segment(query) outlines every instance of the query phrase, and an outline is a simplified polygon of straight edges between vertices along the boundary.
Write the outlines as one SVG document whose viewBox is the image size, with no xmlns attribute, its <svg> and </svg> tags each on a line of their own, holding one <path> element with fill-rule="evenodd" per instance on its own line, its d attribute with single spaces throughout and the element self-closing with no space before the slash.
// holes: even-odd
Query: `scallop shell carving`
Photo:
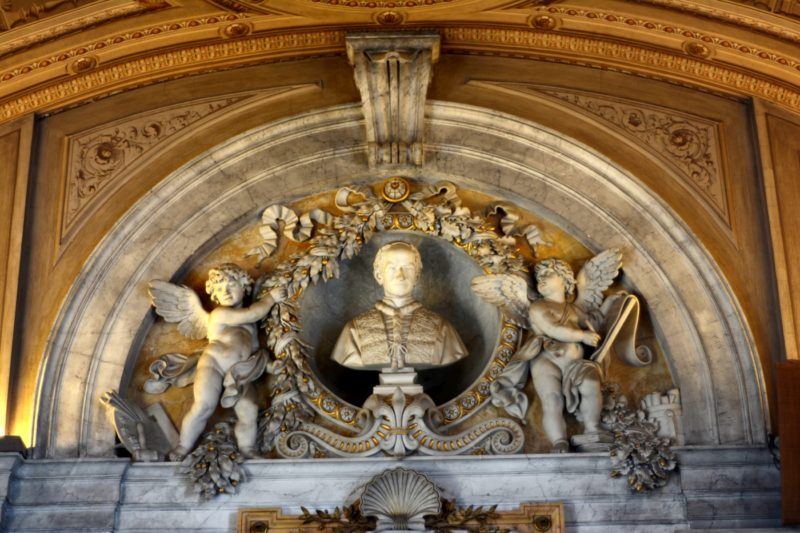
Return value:
<svg viewBox="0 0 800 533">
<path fill-rule="evenodd" d="M 410 530 L 421 531 L 425 530 L 424 516 L 439 513 L 441 508 L 441 497 L 435 485 L 423 475 L 415 471 L 401 468 L 388 470 L 376 476 L 366 485 L 361 498 L 362 513 L 366 516 L 375 516 L 377 520 L 377 530 Z"/>
</svg>

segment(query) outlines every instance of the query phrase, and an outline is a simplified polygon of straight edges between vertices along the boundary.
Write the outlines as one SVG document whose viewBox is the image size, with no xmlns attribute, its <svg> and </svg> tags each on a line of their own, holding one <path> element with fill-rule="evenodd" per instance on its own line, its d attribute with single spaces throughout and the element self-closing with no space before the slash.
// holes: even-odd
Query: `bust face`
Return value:
<svg viewBox="0 0 800 533">
<path fill-rule="evenodd" d="M 375 277 L 378 282 L 382 286 L 387 297 L 406 297 L 411 295 L 420 273 L 416 260 L 415 252 L 405 247 L 391 247 L 382 251 L 382 260 L 375 272 Z"/>
</svg>

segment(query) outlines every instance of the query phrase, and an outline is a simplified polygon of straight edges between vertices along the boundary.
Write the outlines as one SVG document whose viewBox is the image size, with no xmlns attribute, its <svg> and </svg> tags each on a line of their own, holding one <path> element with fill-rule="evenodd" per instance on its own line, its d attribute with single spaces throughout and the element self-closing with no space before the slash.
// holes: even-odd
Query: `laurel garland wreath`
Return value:
<svg viewBox="0 0 800 533">
<path fill-rule="evenodd" d="M 263 261 L 277 250 L 280 236 L 306 245 L 302 252 L 293 255 L 258 280 L 255 293 L 259 299 L 277 287 L 284 290 L 287 298 L 273 306 L 263 325 L 267 335 L 267 345 L 275 359 L 266 365 L 266 372 L 275 377 L 269 392 L 270 403 L 259 423 L 259 449 L 266 454 L 275 449 L 277 438 L 324 413 L 331 421 L 357 430 L 358 410 L 323 392 L 309 366 L 311 347 L 302 342 L 297 300 L 307 286 L 338 277 L 340 262 L 352 259 L 377 232 L 396 230 L 419 232 L 442 239 L 462 249 L 489 274 L 514 274 L 527 277 L 527 267 L 518 247 L 525 242 L 534 254 L 539 245 L 546 244 L 536 226 L 520 224 L 512 206 L 496 203 L 479 215 L 462 205 L 455 185 L 446 181 L 426 186 L 412 194 L 409 185 L 403 178 L 392 178 L 384 182 L 380 198 L 369 188 L 343 188 L 336 192 L 335 205 L 342 214 L 336 215 L 317 209 L 299 216 L 286 206 L 276 205 L 264 209 L 260 231 L 262 242 L 248 253 Z M 636 492 L 649 491 L 664 485 L 677 464 L 668 439 L 658 437 L 658 424 L 647 419 L 643 411 L 629 409 L 626 398 L 607 391 L 602 423 L 615 435 L 611 450 L 612 477 L 627 476 L 629 487 Z M 181 470 L 191 475 L 195 489 L 206 499 L 220 492 L 235 493 L 244 476 L 231 434 L 231 423 L 222 423 L 183 461 Z M 504 321 L 494 360 L 477 387 L 438 409 L 443 425 L 458 423 L 488 403 L 490 381 L 498 377 L 516 350 L 521 332 L 517 326 Z"/>
<path fill-rule="evenodd" d="M 305 251 L 292 256 L 258 281 L 256 293 L 259 298 L 276 288 L 283 288 L 289 297 L 274 306 L 263 325 L 267 333 L 267 347 L 275 356 L 265 370 L 275 378 L 270 394 L 270 404 L 259 423 L 260 449 L 264 454 L 273 451 L 279 433 L 296 429 L 300 423 L 314 418 L 317 406 L 328 412 L 334 411 L 334 405 L 315 402 L 322 394 L 309 366 L 310 348 L 301 341 L 301 329 L 296 300 L 307 286 L 338 277 L 340 262 L 352 259 L 377 232 L 395 230 L 417 231 L 443 239 L 461 248 L 489 274 L 511 274 L 526 275 L 527 268 L 518 248 L 518 237 L 533 248 L 544 243 L 536 226 L 519 224 L 519 218 L 509 206 L 501 204 L 492 205 L 483 216 L 473 214 L 469 208 L 462 205 L 454 184 L 443 182 L 423 187 L 419 192 L 410 193 L 410 185 L 400 177 L 385 181 L 380 198 L 369 188 L 342 188 L 336 194 L 336 206 L 343 214 L 337 215 L 317 209 L 298 217 L 291 209 L 278 205 L 269 207 L 263 212 L 260 230 L 262 242 L 248 253 L 262 261 L 276 251 L 280 235 L 295 242 L 308 243 Z M 344 406 L 337 412 L 340 423 L 354 424 L 357 412 L 350 407 Z M 489 216 L 499 217 L 499 224 L 490 223 Z"/>
</svg>

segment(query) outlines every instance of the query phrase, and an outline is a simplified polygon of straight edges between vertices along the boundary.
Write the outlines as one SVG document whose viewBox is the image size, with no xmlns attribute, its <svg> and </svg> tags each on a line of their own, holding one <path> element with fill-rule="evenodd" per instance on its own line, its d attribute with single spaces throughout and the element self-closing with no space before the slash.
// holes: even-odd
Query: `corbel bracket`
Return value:
<svg viewBox="0 0 800 533">
<path fill-rule="evenodd" d="M 365 118 L 370 167 L 392 167 L 409 165 L 422 166 L 424 157 L 423 146 L 425 100 L 432 73 L 432 65 L 438 60 L 440 48 L 440 36 L 434 33 L 355 33 L 347 36 L 346 43 L 349 61 L 353 65 L 356 84 L 361 94 L 362 107 Z"/>
</svg>

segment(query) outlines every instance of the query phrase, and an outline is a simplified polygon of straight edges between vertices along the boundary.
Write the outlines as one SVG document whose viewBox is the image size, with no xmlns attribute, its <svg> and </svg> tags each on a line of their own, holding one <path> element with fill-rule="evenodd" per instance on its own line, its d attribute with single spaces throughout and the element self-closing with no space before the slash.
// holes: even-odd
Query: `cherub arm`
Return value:
<svg viewBox="0 0 800 533">
<path fill-rule="evenodd" d="M 579 326 L 592 331 L 597 331 L 597 325 L 598 323 L 595 317 L 592 316 L 592 313 L 589 313 L 580 308 L 573 305 L 573 308 L 576 312 L 578 316 L 578 324 Z"/>
<path fill-rule="evenodd" d="M 257 322 L 266 316 L 275 304 L 286 299 L 286 293 L 284 287 L 277 287 L 273 289 L 264 297 L 245 308 L 218 307 L 212 311 L 212 318 L 215 322 L 230 325 L 236 325 L 249 324 Z"/>
<path fill-rule="evenodd" d="M 575 328 L 560 324 L 553 319 L 545 306 L 535 302 L 530 307 L 529 317 L 532 325 L 544 335 L 553 339 L 563 342 L 578 342 L 587 344 L 591 346 L 597 346 L 600 340 L 600 336 L 595 332 L 590 329 L 586 330 Z"/>
</svg>

